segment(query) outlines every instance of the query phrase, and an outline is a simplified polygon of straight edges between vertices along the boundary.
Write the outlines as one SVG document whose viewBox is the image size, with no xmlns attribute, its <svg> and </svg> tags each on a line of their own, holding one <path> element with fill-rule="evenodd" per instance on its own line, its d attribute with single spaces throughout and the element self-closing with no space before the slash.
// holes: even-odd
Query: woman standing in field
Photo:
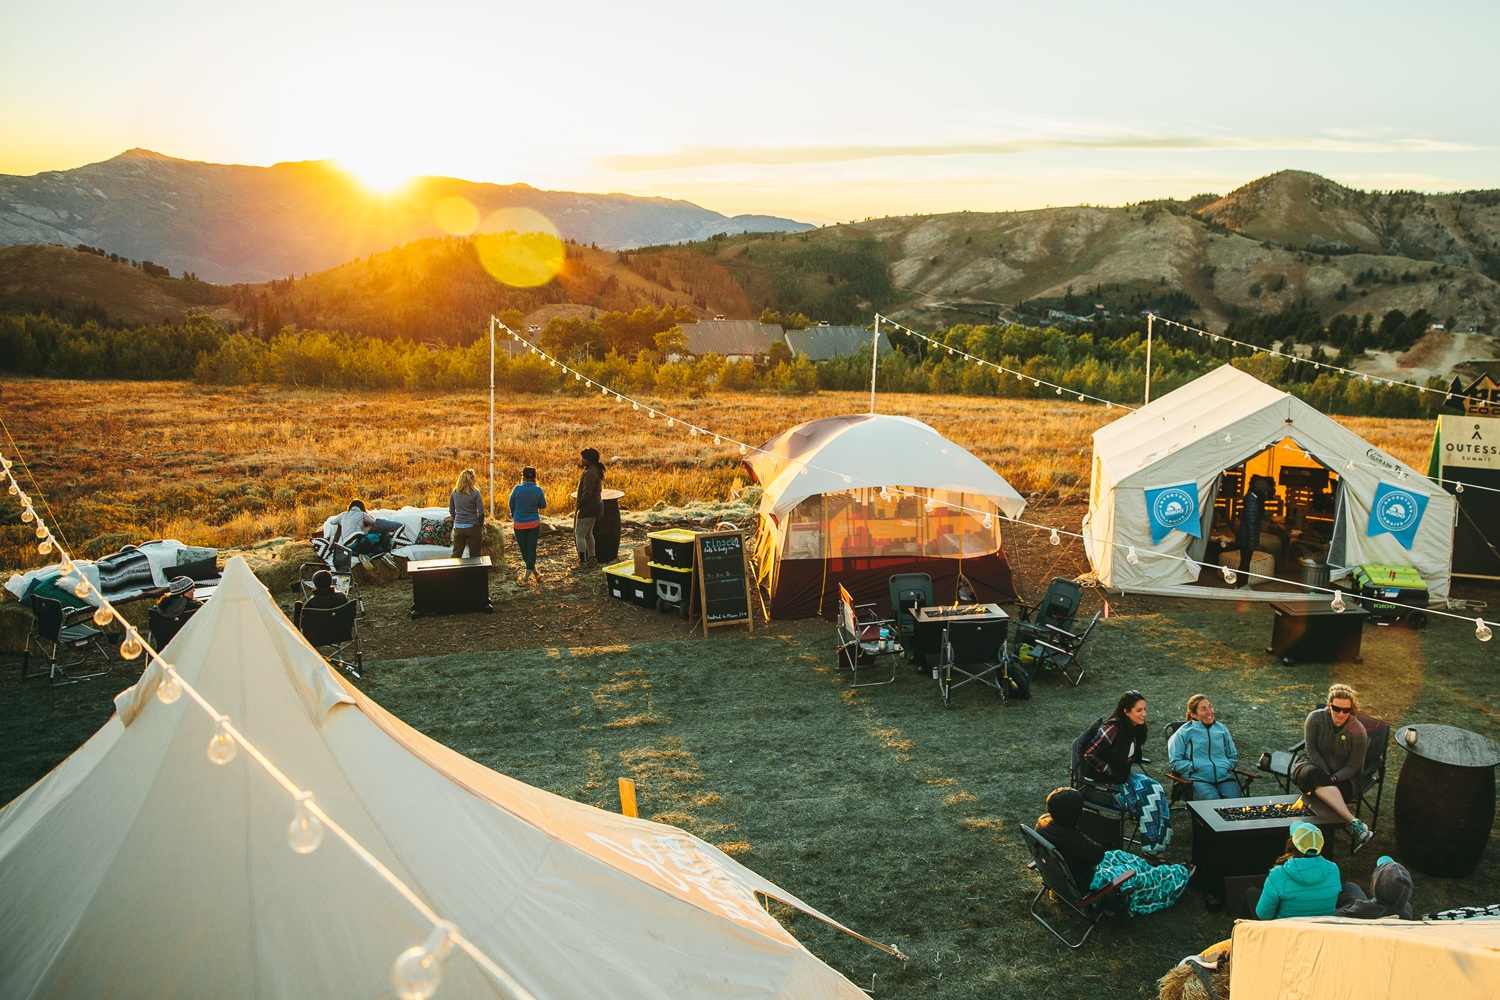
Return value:
<svg viewBox="0 0 1500 1000">
<path fill-rule="evenodd" d="M 599 452 L 593 448 L 584 448 L 580 453 L 579 466 L 582 471 L 577 488 L 575 518 L 575 538 L 580 569 L 590 569 L 598 566 L 593 531 L 596 520 L 602 512 L 602 483 L 606 469 L 601 462 Z"/>
<path fill-rule="evenodd" d="M 529 466 L 522 470 L 523 480 L 512 489 L 508 503 L 515 539 L 525 565 L 525 571 L 521 583 L 541 582 L 535 568 L 537 545 L 540 529 L 540 511 L 547 506 L 545 494 L 536 482 L 536 470 Z"/>
<path fill-rule="evenodd" d="M 479 557 L 483 535 L 484 507 L 482 495 L 475 485 L 477 473 L 471 468 L 460 473 L 450 495 L 449 514 L 453 521 L 453 538 L 452 557 L 462 558 L 466 547 L 469 557 Z"/>
</svg>

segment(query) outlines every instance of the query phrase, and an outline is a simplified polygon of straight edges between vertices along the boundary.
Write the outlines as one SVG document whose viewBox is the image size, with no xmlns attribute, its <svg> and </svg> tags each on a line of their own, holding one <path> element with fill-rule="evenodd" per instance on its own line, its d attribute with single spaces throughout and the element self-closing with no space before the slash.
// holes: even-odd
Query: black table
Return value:
<svg viewBox="0 0 1500 1000">
<path fill-rule="evenodd" d="M 409 561 L 406 570 L 412 581 L 413 602 L 410 614 L 413 619 L 427 614 L 446 614 L 483 611 L 487 613 L 493 610 L 488 591 L 491 561 L 488 556 L 462 558 L 443 558 Z"/>
<path fill-rule="evenodd" d="M 1283 852 L 1291 824 L 1300 821 L 1310 822 L 1322 829 L 1326 840 L 1346 825 L 1330 807 L 1314 796 L 1308 796 L 1315 815 L 1241 820 L 1228 820 L 1216 811 L 1222 808 L 1290 804 L 1302 796 L 1288 795 L 1209 800 L 1191 800 L 1187 803 L 1193 822 L 1192 863 L 1198 867 L 1193 880 L 1211 895 L 1223 897 L 1225 877 L 1265 875 Z"/>
<path fill-rule="evenodd" d="M 1395 735 L 1396 746 L 1408 751 L 1397 784 L 1395 803 L 1395 833 L 1399 858 L 1413 871 L 1434 876 L 1455 878 L 1468 876 L 1477 868 L 1488 841 L 1495 812 L 1495 767 L 1500 761 L 1500 746 L 1477 734 L 1451 726 L 1424 723 L 1402 727 Z"/>
<path fill-rule="evenodd" d="M 1282 659 L 1288 665 L 1298 662 L 1361 662 L 1360 650 L 1364 621 L 1370 616 L 1368 611 L 1354 603 L 1354 598 L 1350 596 L 1346 609 L 1341 612 L 1333 611 L 1329 600 L 1302 600 L 1271 603 L 1274 618 L 1272 640 L 1267 652 Z"/>
</svg>

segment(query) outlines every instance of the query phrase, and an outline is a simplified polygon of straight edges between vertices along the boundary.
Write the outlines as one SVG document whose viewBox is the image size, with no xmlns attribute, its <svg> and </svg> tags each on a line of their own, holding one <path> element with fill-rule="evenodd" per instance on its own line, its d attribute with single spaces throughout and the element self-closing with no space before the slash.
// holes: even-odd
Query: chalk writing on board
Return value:
<svg viewBox="0 0 1500 1000">
<path fill-rule="evenodd" d="M 702 589 L 702 609 L 705 621 L 713 624 L 748 620 L 750 616 L 749 595 L 745 573 L 744 538 L 739 534 L 699 536 L 700 552 L 699 570 Z"/>
</svg>

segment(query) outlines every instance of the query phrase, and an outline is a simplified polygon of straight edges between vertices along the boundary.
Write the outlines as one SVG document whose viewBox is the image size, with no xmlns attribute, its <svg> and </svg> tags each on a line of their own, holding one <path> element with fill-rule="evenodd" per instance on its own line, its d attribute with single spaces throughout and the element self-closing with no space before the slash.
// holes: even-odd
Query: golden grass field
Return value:
<svg viewBox="0 0 1500 1000">
<path fill-rule="evenodd" d="M 0 414 L 12 440 L 0 441 L 35 501 L 43 501 L 72 551 L 93 557 L 129 542 L 162 537 L 229 549 L 280 536 L 305 537 L 356 495 L 376 506 L 442 505 L 459 470 L 473 466 L 487 492 L 488 402 L 485 392 L 338 392 L 270 387 L 223 389 L 187 383 L 33 381 L 0 382 Z M 723 497 L 743 472 L 737 447 L 698 436 L 598 396 L 523 396 L 496 399 L 496 498 L 501 506 L 524 464 L 535 465 L 555 516 L 570 512 L 578 449 L 596 446 L 609 468 L 606 485 L 625 491 L 625 510 Z M 1122 414 L 1088 403 L 891 394 L 877 398 L 879 411 L 922 419 L 999 470 L 1017 490 L 1065 501 L 1087 496 L 1092 431 Z M 728 392 L 701 399 L 649 400 L 657 406 L 729 437 L 757 445 L 798 421 L 869 410 L 867 394 L 830 392 L 803 397 Z M 1422 469 L 1433 430 L 1426 420 L 1402 420 L 1337 417 L 1373 444 Z M 0 566 L 10 570 L 42 564 L 12 502 L 0 506 Z"/>
</svg>

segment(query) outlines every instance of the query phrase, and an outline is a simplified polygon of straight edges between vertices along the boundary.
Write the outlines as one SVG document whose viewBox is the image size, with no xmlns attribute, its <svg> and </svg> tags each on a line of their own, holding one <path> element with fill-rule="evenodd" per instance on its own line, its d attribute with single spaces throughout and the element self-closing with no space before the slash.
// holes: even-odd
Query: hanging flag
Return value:
<svg viewBox="0 0 1500 1000">
<path fill-rule="evenodd" d="M 1382 481 L 1377 486 L 1367 527 L 1367 537 L 1388 532 L 1407 549 L 1411 549 L 1428 501 L 1427 497 L 1419 495 L 1406 488 Z"/>
<path fill-rule="evenodd" d="M 1202 537 L 1198 507 L 1197 484 L 1193 481 L 1146 490 L 1144 492 L 1154 546 L 1174 530 L 1179 530 L 1194 537 Z"/>
</svg>

